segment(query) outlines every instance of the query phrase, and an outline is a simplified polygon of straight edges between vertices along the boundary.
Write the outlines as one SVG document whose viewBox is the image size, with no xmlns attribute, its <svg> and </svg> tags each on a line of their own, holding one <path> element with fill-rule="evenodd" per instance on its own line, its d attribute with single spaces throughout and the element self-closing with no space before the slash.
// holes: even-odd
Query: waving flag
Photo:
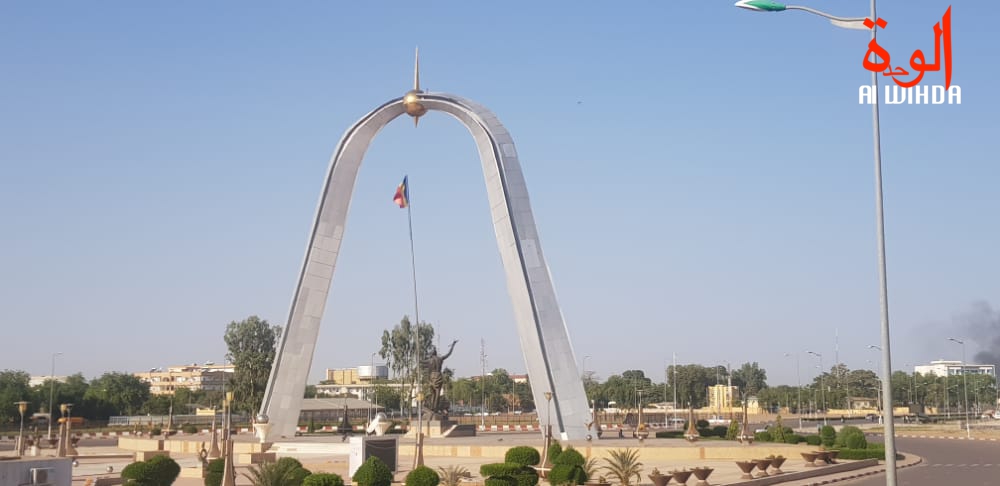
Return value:
<svg viewBox="0 0 1000 486">
<path fill-rule="evenodd" d="M 407 183 L 408 176 L 404 176 L 404 178 L 397 188 L 393 201 L 401 208 L 407 208 L 409 200 L 408 191 L 408 181 Z"/>
</svg>

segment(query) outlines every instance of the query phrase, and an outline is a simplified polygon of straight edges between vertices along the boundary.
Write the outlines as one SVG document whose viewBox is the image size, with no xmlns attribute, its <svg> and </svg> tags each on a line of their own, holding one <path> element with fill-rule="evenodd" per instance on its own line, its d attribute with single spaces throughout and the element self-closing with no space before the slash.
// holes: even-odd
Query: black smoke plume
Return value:
<svg viewBox="0 0 1000 486">
<path fill-rule="evenodd" d="M 975 364 L 992 364 L 1000 367 L 1000 313 L 996 312 L 988 303 L 982 302 L 973 305 L 973 310 L 962 317 L 970 343 L 980 350 L 974 357 Z"/>
</svg>

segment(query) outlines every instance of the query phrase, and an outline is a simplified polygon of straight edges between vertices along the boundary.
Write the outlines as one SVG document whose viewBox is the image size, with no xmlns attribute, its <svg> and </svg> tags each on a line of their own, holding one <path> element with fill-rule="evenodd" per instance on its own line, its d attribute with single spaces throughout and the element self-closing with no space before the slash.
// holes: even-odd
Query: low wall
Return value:
<svg viewBox="0 0 1000 486">
<path fill-rule="evenodd" d="M 52 469 L 48 479 L 48 484 L 55 486 L 70 486 L 72 479 L 72 458 L 26 458 L 22 459 L 6 460 L 0 461 L 0 485 L 12 485 L 31 484 L 31 470 L 37 468 L 41 469 L 48 468 Z"/>
<path fill-rule="evenodd" d="M 816 446 L 761 443 L 744 446 L 733 445 L 705 446 L 696 444 L 671 446 L 651 445 L 638 447 L 644 460 L 743 460 L 756 459 L 770 455 L 782 455 L 789 458 L 798 458 L 800 452 L 815 450 Z M 441 445 L 437 444 L 425 444 L 423 450 L 424 456 L 445 457 L 495 458 L 503 458 L 510 446 Z M 621 447 L 574 445 L 577 450 L 586 457 L 610 457 L 609 452 Z"/>
</svg>

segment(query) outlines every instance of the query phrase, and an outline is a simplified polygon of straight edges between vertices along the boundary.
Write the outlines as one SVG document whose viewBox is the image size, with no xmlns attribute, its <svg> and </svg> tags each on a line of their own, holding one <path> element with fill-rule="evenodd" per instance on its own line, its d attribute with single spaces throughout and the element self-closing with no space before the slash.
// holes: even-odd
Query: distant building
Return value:
<svg viewBox="0 0 1000 486">
<path fill-rule="evenodd" d="M 996 376 L 995 365 L 974 364 L 964 363 L 960 361 L 938 360 L 936 361 L 931 361 L 929 365 L 918 365 L 914 366 L 914 372 L 924 375 L 932 375 L 941 377 L 948 376 L 959 376 L 967 374 L 971 375 L 978 374 L 992 376 Z"/>
<path fill-rule="evenodd" d="M 206 363 L 202 365 L 195 364 L 188 365 L 172 366 L 165 371 L 161 369 L 152 369 L 147 372 L 133 373 L 136 377 L 145 382 L 150 384 L 150 393 L 154 395 L 173 395 L 180 388 L 186 388 L 193 391 L 223 391 L 226 383 L 231 378 L 234 371 L 234 365 L 218 365 L 211 363 Z"/>
<path fill-rule="evenodd" d="M 327 369 L 325 375 L 324 385 L 353 385 L 365 383 L 371 383 L 373 379 L 388 379 L 389 373 L 388 367 L 384 365 L 363 365 L 355 368 Z"/>
<path fill-rule="evenodd" d="M 32 387 L 39 386 L 44 384 L 48 381 L 53 379 L 57 382 L 62 383 L 66 383 L 68 377 L 64 376 L 41 375 L 37 376 L 31 376 L 29 379 L 29 386 Z"/>
<path fill-rule="evenodd" d="M 734 405 L 734 396 L 738 396 L 738 388 L 734 386 L 730 386 L 718 384 L 708 387 L 707 392 L 709 403 L 709 408 L 714 412 L 720 414 L 730 412 Z"/>
<path fill-rule="evenodd" d="M 389 374 L 388 365 L 363 365 L 355 368 L 327 369 L 323 382 L 316 386 L 317 395 L 338 396 L 346 396 L 350 395 L 362 399 L 373 398 L 374 380 L 388 380 Z M 398 388 L 403 385 L 396 383 L 383 383 L 377 385 L 392 388 Z"/>
</svg>

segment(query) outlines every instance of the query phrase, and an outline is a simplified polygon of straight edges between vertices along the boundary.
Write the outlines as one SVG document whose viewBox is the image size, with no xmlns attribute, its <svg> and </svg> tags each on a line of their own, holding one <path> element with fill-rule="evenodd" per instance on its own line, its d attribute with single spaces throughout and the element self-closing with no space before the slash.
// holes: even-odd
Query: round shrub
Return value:
<svg viewBox="0 0 1000 486">
<path fill-rule="evenodd" d="M 554 464 L 558 457 L 562 452 L 562 448 L 561 444 L 557 441 L 551 441 L 549 446 L 548 455 L 548 461 L 553 464 Z"/>
<path fill-rule="evenodd" d="M 820 436 L 816 435 L 809 435 L 805 436 L 805 441 L 808 445 L 813 446 L 818 446 L 821 444 L 821 440 Z"/>
<path fill-rule="evenodd" d="M 438 486 L 440 479 L 439 475 L 431 468 L 424 466 L 418 466 L 405 476 L 404 486 Z"/>
<path fill-rule="evenodd" d="M 186 424 L 182 426 L 182 431 L 186 434 L 197 434 L 199 431 L 198 427 L 194 425 L 190 424 Z"/>
<path fill-rule="evenodd" d="M 155 427 L 150 430 L 151 437 L 152 436 L 158 436 L 162 434 L 162 432 L 161 428 L 157 427 Z"/>
<path fill-rule="evenodd" d="M 836 437 L 836 431 L 833 426 L 825 425 L 820 430 L 820 434 L 821 444 L 825 447 L 833 447 Z"/>
<path fill-rule="evenodd" d="M 121 472 L 121 476 L 123 483 L 127 484 L 131 481 L 142 484 L 149 480 L 151 473 L 151 468 L 147 462 L 141 461 L 128 464 Z"/>
<path fill-rule="evenodd" d="M 755 441 L 760 442 L 771 442 L 773 439 L 772 434 L 768 431 L 763 431 L 761 432 L 755 432 L 754 437 Z"/>
<path fill-rule="evenodd" d="M 526 446 L 517 446 L 508 450 L 505 455 L 505 463 L 511 463 L 518 464 L 522 466 L 533 466 L 538 464 L 541 460 L 540 453 L 534 447 Z"/>
<path fill-rule="evenodd" d="M 491 477 L 487 478 L 484 482 L 484 486 L 517 486 L 516 480 L 509 476 L 499 476 L 495 477 Z"/>
<path fill-rule="evenodd" d="M 727 434 L 729 428 L 723 425 L 719 425 L 712 428 L 712 435 L 717 437 L 724 438 Z"/>
<path fill-rule="evenodd" d="M 290 457 L 279 458 L 274 467 L 282 471 L 287 471 L 287 478 L 283 486 L 301 486 L 305 478 L 312 474 L 309 470 L 304 468 L 301 462 L 294 458 Z"/>
<path fill-rule="evenodd" d="M 303 480 L 302 486 L 344 486 L 344 482 L 341 476 L 337 474 L 327 473 L 312 473 Z"/>
<path fill-rule="evenodd" d="M 585 458 L 571 446 L 569 446 L 559 454 L 553 461 L 553 465 L 564 465 L 583 466 L 586 462 Z"/>
<path fill-rule="evenodd" d="M 224 470 L 224 459 L 219 458 L 209 461 L 205 475 L 204 482 L 205 486 L 221 486 Z"/>
<path fill-rule="evenodd" d="M 353 483 L 359 486 L 391 486 L 393 477 L 392 473 L 384 463 L 376 457 L 372 456 L 358 469 L 352 477 Z"/>
<path fill-rule="evenodd" d="M 524 466 L 520 472 L 511 476 L 516 482 L 517 486 L 536 486 L 540 480 L 536 470 L 529 466 Z"/>
<path fill-rule="evenodd" d="M 511 476 L 517 473 L 521 470 L 522 466 L 510 463 L 489 463 L 487 464 L 483 464 L 480 468 L 480 475 L 484 477 L 497 476 Z"/>
<path fill-rule="evenodd" d="M 867 441 L 863 432 L 858 428 L 854 426 L 844 426 L 837 435 L 833 446 L 840 448 L 859 449 L 863 449 L 867 448 Z"/>
<path fill-rule="evenodd" d="M 146 462 L 150 470 L 151 476 L 148 482 L 151 486 L 170 486 L 180 474 L 181 469 L 178 463 L 170 457 L 163 455 L 159 455 L 151 458 Z"/>
<path fill-rule="evenodd" d="M 563 464 L 553 466 L 549 473 L 548 479 L 551 484 L 555 486 L 570 484 L 571 485 L 577 485 L 584 484 L 587 480 L 587 475 L 581 466 L 577 465 Z"/>
<path fill-rule="evenodd" d="M 794 434 L 789 434 L 785 436 L 785 444 L 797 444 L 806 440 L 800 435 L 792 433 Z"/>
<path fill-rule="evenodd" d="M 135 484 L 145 486 L 170 486 L 180 474 L 180 466 L 172 459 L 167 456 L 155 456 L 149 460 L 137 462 L 128 465 L 122 471 L 121 476 L 125 484 Z"/>
</svg>

